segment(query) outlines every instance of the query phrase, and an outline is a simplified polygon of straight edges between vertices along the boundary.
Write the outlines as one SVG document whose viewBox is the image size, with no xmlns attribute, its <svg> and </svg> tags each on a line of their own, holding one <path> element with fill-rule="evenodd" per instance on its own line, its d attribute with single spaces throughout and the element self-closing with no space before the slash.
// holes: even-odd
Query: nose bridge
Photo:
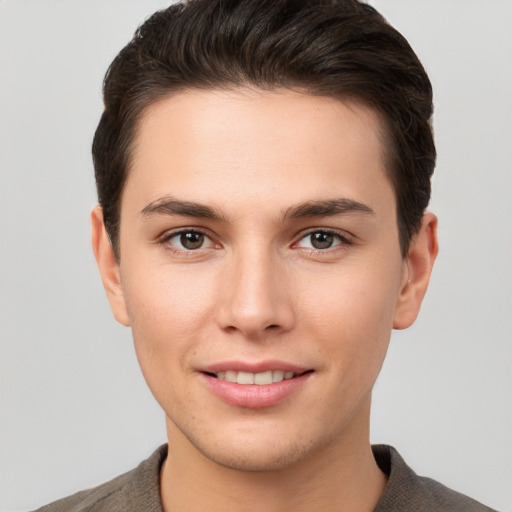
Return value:
<svg viewBox="0 0 512 512">
<path fill-rule="evenodd" d="M 219 318 L 221 326 L 225 329 L 237 330 L 248 336 L 258 336 L 269 330 L 288 330 L 293 322 L 293 309 L 287 297 L 287 293 L 283 286 L 283 266 L 277 254 L 269 247 L 264 244 L 252 243 L 234 252 L 226 270 L 222 285 L 224 289 L 223 298 L 219 310 Z"/>
</svg>

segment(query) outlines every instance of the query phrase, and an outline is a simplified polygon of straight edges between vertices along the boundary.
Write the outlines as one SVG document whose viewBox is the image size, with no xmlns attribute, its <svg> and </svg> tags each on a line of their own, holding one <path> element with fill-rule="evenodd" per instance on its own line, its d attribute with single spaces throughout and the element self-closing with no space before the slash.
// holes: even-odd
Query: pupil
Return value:
<svg viewBox="0 0 512 512">
<path fill-rule="evenodd" d="M 180 241 L 185 248 L 190 250 L 200 248 L 203 243 L 204 239 L 204 235 L 199 233 L 191 232 L 181 234 Z"/>
<path fill-rule="evenodd" d="M 324 249 L 328 248 L 332 246 L 334 235 L 327 233 L 319 232 L 312 234 L 311 240 L 312 246 L 317 249 Z"/>
</svg>

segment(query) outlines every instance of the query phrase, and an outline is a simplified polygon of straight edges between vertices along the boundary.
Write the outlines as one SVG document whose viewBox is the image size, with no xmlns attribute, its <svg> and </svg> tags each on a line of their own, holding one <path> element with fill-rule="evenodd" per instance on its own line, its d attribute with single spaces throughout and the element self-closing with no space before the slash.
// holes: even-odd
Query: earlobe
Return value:
<svg viewBox="0 0 512 512">
<path fill-rule="evenodd" d="M 116 258 L 108 235 L 104 225 L 102 208 L 98 205 L 91 211 L 91 230 L 92 246 L 94 254 L 101 276 L 105 291 L 113 313 L 117 321 L 126 326 L 130 325 L 129 317 L 127 311 L 126 304 L 121 281 L 119 264 Z"/>
<path fill-rule="evenodd" d="M 431 213 L 425 213 L 422 220 L 421 228 L 411 241 L 409 249 L 405 263 L 407 268 L 405 278 L 401 288 L 396 307 L 393 324 L 393 328 L 398 329 L 404 329 L 413 324 L 417 317 L 424 297 L 427 289 L 433 265 L 438 253 L 437 224 L 437 219 L 435 215 Z"/>
</svg>

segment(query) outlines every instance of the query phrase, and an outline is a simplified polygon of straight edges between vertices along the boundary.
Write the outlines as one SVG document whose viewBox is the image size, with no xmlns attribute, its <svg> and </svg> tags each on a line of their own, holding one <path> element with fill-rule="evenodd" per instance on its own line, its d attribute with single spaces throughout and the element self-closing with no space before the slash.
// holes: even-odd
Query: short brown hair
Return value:
<svg viewBox="0 0 512 512">
<path fill-rule="evenodd" d="M 380 113 L 386 129 L 387 171 L 396 193 L 399 236 L 402 255 L 406 255 L 411 238 L 418 230 L 430 197 L 430 180 L 435 164 L 436 152 L 430 123 L 433 110 L 431 84 L 423 67 L 408 43 L 375 9 L 356 0 L 187 0 L 157 12 L 141 25 L 128 45 L 121 50 L 108 69 L 104 82 L 104 111 L 95 134 L 92 148 L 99 203 L 103 207 L 105 225 L 115 252 L 119 259 L 119 229 L 121 197 L 130 161 L 130 155 L 138 120 L 149 105 L 173 92 L 192 88 L 211 89 L 251 86 L 269 90 L 277 88 L 299 88 L 311 94 L 360 101 Z"/>
</svg>

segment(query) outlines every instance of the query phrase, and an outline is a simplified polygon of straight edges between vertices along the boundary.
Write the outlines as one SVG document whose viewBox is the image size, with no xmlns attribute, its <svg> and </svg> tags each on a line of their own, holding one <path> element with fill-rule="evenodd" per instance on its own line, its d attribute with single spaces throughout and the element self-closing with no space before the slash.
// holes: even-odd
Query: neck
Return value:
<svg viewBox="0 0 512 512">
<path fill-rule="evenodd" d="M 316 510 L 343 512 L 353 511 L 370 512 L 375 509 L 386 485 L 386 478 L 376 465 L 369 441 L 368 413 L 360 415 L 364 424 L 357 417 L 342 435 L 309 458 L 284 469 L 267 471 L 241 471 L 221 466 L 198 451 L 168 419 L 169 454 L 161 472 L 161 495 L 165 512 L 175 512 L 183 510 L 196 511 L 227 512 L 243 510 L 248 512 L 266 510 L 270 512 L 288 511 L 301 512 Z"/>
</svg>

